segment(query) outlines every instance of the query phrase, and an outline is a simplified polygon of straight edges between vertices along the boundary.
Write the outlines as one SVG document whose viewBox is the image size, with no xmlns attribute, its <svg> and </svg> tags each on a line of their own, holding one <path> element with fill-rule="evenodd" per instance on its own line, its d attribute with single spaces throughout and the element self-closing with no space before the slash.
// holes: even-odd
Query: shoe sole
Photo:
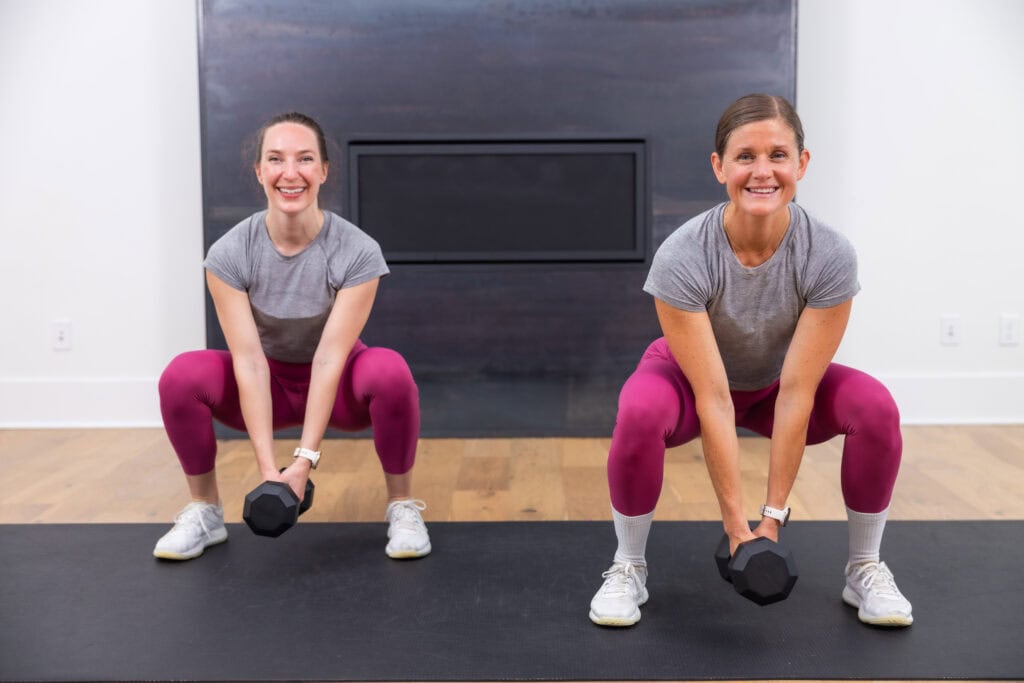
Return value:
<svg viewBox="0 0 1024 683">
<path fill-rule="evenodd" d="M 639 622 L 641 618 L 641 614 L 639 607 L 645 604 L 649 598 L 649 593 L 645 587 L 644 592 L 638 603 L 638 607 L 635 613 L 626 617 L 601 617 L 595 614 L 593 610 L 590 610 L 589 615 L 590 620 L 594 623 L 601 626 L 620 627 L 626 627 L 631 626 Z"/>
<path fill-rule="evenodd" d="M 859 598 L 854 591 L 846 587 L 843 592 L 842 597 L 844 603 L 854 608 L 858 609 L 858 618 L 863 623 L 876 626 L 901 627 L 910 626 L 913 622 L 913 617 L 905 615 L 897 614 L 883 615 L 875 617 L 868 616 L 862 609 Z"/>
<path fill-rule="evenodd" d="M 628 617 L 599 617 L 592 611 L 589 612 L 589 617 L 592 622 L 600 626 L 619 627 L 626 627 L 631 626 L 639 622 L 641 618 L 641 614 L 639 610 L 634 614 Z"/>
<path fill-rule="evenodd" d="M 188 560 L 196 558 L 202 555 L 207 547 L 220 544 L 228 540 L 226 533 L 223 538 L 212 539 L 208 542 L 200 546 L 197 550 L 190 553 L 176 553 L 169 551 L 162 551 L 154 548 L 153 556 L 159 559 L 181 561 Z"/>
<path fill-rule="evenodd" d="M 418 550 L 404 550 L 394 551 L 386 549 L 386 552 L 389 557 L 393 559 L 414 559 L 426 556 L 431 552 L 432 548 L 429 543 L 424 549 Z"/>
</svg>

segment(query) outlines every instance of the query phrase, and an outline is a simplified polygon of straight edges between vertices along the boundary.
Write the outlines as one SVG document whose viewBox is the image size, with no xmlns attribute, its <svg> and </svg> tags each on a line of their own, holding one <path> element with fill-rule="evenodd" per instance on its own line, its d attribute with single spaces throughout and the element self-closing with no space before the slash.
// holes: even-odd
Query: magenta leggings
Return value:
<svg viewBox="0 0 1024 683">
<path fill-rule="evenodd" d="M 651 344 L 621 391 L 607 467 L 611 499 L 614 509 L 627 516 L 644 515 L 654 510 L 662 488 L 665 450 L 693 440 L 700 432 L 693 391 L 673 357 L 663 337 Z M 821 443 L 841 434 L 845 435 L 841 467 L 841 486 L 846 506 L 856 512 L 875 513 L 888 508 L 901 460 L 902 446 L 898 408 L 887 389 L 876 379 L 860 371 L 833 362 L 826 371 L 816 393 L 808 427 L 807 444 Z M 731 391 L 737 425 L 769 438 L 772 434 L 775 403 L 779 383 L 755 391 Z"/>
<path fill-rule="evenodd" d="M 368 347 L 359 340 L 348 357 L 339 385 L 337 398 L 329 420 L 330 427 L 345 431 L 359 431 L 372 426 L 375 446 L 384 471 L 390 474 L 403 474 L 413 467 L 420 426 L 418 391 L 406 362 L 397 352 L 386 348 Z M 226 350 L 198 350 L 181 354 L 170 362 L 159 380 L 161 411 L 166 431 L 186 475 L 206 474 L 215 467 L 216 443 L 212 420 L 216 420 L 236 430 L 245 430 L 231 357 Z M 312 364 L 294 364 L 269 359 L 273 429 L 302 425 L 304 418 Z"/>
</svg>

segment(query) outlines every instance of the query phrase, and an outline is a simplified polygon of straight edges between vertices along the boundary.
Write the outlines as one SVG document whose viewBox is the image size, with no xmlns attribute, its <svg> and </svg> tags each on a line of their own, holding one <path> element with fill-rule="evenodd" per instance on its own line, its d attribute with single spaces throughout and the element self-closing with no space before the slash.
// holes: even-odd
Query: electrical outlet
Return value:
<svg viewBox="0 0 1024 683">
<path fill-rule="evenodd" d="M 959 315 L 955 314 L 947 314 L 940 317 L 940 343 L 945 346 L 959 346 L 961 339 L 961 320 Z"/>
<path fill-rule="evenodd" d="M 72 346 L 72 340 L 71 335 L 72 329 L 71 320 L 67 319 L 56 319 L 51 322 L 51 341 L 53 350 L 64 351 L 71 350 Z"/>
<path fill-rule="evenodd" d="M 999 322 L 998 343 L 1002 346 L 1016 346 L 1021 344 L 1021 316 L 1017 314 L 1002 313 L 999 317 Z"/>
</svg>

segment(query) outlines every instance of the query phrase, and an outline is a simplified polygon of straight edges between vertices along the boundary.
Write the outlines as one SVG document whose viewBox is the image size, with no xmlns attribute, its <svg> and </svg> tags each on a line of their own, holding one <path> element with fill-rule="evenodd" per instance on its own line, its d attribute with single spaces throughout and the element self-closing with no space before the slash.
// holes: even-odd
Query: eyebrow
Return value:
<svg viewBox="0 0 1024 683">
<path fill-rule="evenodd" d="M 769 147 L 773 150 L 788 150 L 789 146 L 788 144 L 773 143 Z M 745 146 L 737 149 L 737 153 L 742 152 L 746 152 L 753 151 L 758 148 L 751 146 Z"/>
<path fill-rule="evenodd" d="M 273 149 L 269 149 L 264 152 L 264 154 L 285 154 L 282 150 Z M 299 154 L 313 154 L 315 150 L 309 149 L 300 150 L 295 153 Z"/>
</svg>

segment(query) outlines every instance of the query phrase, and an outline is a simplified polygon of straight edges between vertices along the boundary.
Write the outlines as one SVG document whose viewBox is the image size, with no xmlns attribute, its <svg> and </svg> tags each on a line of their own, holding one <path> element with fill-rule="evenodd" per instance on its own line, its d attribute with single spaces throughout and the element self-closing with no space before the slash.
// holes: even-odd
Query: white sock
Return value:
<svg viewBox="0 0 1024 683">
<path fill-rule="evenodd" d="M 613 519 L 618 545 L 615 555 L 615 561 L 622 562 L 628 562 L 641 567 L 646 567 L 645 555 L 647 541 L 655 511 L 639 516 L 625 516 L 613 508 Z"/>
<path fill-rule="evenodd" d="M 860 513 L 847 508 L 849 535 L 849 564 L 853 565 L 869 562 L 878 562 L 880 558 L 880 548 L 889 508 L 877 513 Z"/>
</svg>

